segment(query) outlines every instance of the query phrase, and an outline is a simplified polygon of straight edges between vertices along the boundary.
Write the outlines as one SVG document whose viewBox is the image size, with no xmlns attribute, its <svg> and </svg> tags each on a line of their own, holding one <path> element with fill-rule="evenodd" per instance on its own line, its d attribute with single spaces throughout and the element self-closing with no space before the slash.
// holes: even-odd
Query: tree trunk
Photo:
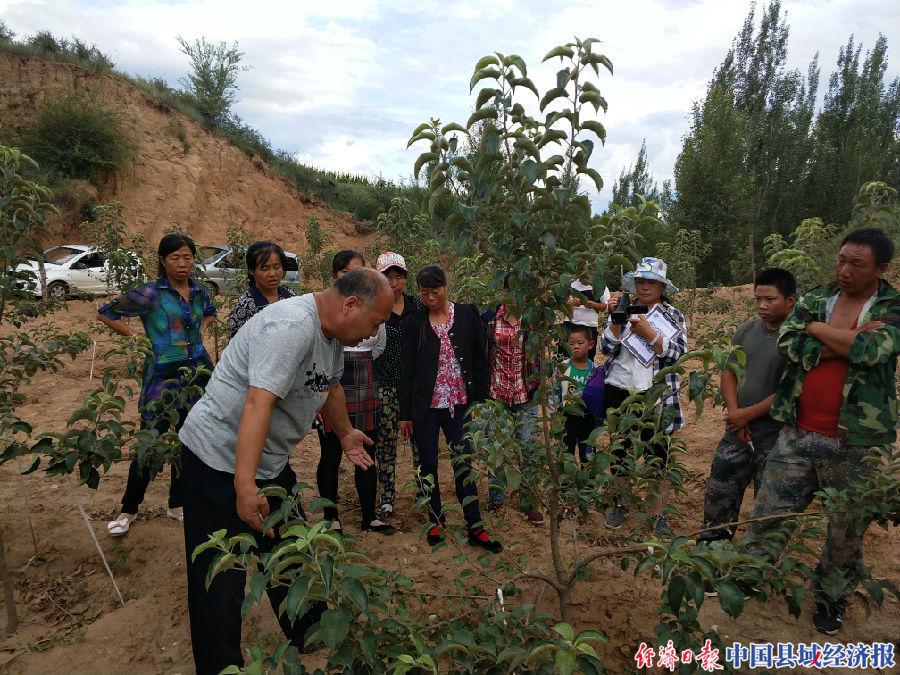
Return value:
<svg viewBox="0 0 900 675">
<path fill-rule="evenodd" d="M 0 528 L 0 581 L 3 587 L 4 602 L 6 607 L 6 627 L 7 633 L 11 634 L 17 629 L 18 619 L 15 605 L 14 594 L 14 587 L 6 563 L 2 528 Z"/>
</svg>

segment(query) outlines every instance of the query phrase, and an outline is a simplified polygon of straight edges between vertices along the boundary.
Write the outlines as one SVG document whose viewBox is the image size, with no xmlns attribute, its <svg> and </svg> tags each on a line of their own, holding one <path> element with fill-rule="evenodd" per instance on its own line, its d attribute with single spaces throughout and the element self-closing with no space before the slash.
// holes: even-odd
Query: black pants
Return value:
<svg viewBox="0 0 900 675">
<path fill-rule="evenodd" d="M 137 514 L 150 482 L 155 476 L 151 475 L 148 466 L 142 470 L 139 462 L 135 457 L 130 464 L 126 488 L 122 498 L 121 513 Z M 174 464 L 169 466 L 170 474 L 170 481 L 168 501 L 168 508 L 173 509 L 183 507 L 183 495 L 182 480 L 180 470 Z M 188 409 L 178 410 L 179 421 L 176 426 L 176 432 L 179 431 L 188 413 Z M 161 433 L 165 433 L 168 429 L 168 420 L 160 420 L 156 425 L 156 429 Z M 147 429 L 147 423 L 142 419 L 140 425 L 141 429 Z"/>
<path fill-rule="evenodd" d="M 316 475 L 319 494 L 337 504 L 338 498 L 338 475 L 343 452 L 340 440 L 334 432 L 326 432 L 319 428 L 319 437 L 321 453 Z M 362 514 L 362 527 L 366 527 L 376 518 L 375 505 L 377 486 L 377 470 L 374 465 L 366 471 L 354 465 L 354 480 L 360 503 Z M 323 516 L 328 520 L 338 520 L 338 509 L 334 507 L 325 507 Z M 367 431 L 366 433 L 377 445 L 377 431 Z M 374 444 L 367 452 L 371 456 L 374 451 Z"/>
<path fill-rule="evenodd" d="M 567 346 L 567 341 L 568 335 L 571 330 L 576 324 L 570 321 L 565 321 L 563 325 L 566 331 L 566 335 L 558 348 L 559 355 L 566 358 L 570 356 Z M 595 341 L 595 346 L 589 350 L 588 359 L 592 364 L 595 360 L 597 349 L 597 345 L 598 331 L 597 327 L 585 326 L 590 330 L 591 340 Z"/>
<path fill-rule="evenodd" d="M 204 578 L 216 554 L 211 550 L 204 551 L 195 561 L 191 560 L 194 549 L 218 529 L 226 529 L 230 536 L 244 532 L 255 536 L 261 553 L 269 552 L 281 541 L 280 537 L 268 538 L 253 530 L 240 519 L 236 511 L 236 497 L 233 474 L 214 470 L 194 455 L 189 448 L 182 446 L 182 474 L 185 484 L 191 487 L 184 493 L 184 531 L 188 578 L 188 603 L 193 653 L 198 675 L 217 674 L 229 665 L 244 665 L 241 647 L 241 608 L 245 594 L 246 573 L 239 570 L 229 570 L 216 576 L 207 591 Z M 318 621 L 325 606 L 321 602 L 292 625 L 285 614 L 277 618 L 282 630 L 294 646 L 302 651 L 306 630 Z M 285 468 L 275 479 L 256 482 L 260 486 L 276 484 L 290 491 L 297 479 L 289 464 Z M 278 608 L 287 597 L 288 589 L 284 587 L 269 587 L 266 592 L 277 616 Z M 280 502 L 269 497 L 270 509 L 277 509 Z"/>
<path fill-rule="evenodd" d="M 417 467 L 423 477 L 427 475 L 433 476 L 434 485 L 428 496 L 430 501 L 429 516 L 433 524 L 443 524 L 444 520 L 438 476 L 439 432 L 443 431 L 446 442 L 450 450 L 452 464 L 454 468 L 456 495 L 463 509 L 463 514 L 469 528 L 473 529 L 481 520 L 481 516 L 477 496 L 477 485 L 471 478 L 471 461 L 461 456 L 472 454 L 470 444 L 465 437 L 464 426 L 467 419 L 468 406 L 455 406 L 453 413 L 445 409 L 429 409 L 424 419 L 413 423 L 413 432 L 418 455 Z M 476 499 L 466 501 L 472 495 Z"/>
<path fill-rule="evenodd" d="M 599 424 L 595 415 L 585 412 L 584 416 L 580 415 L 565 413 L 564 442 L 569 453 L 574 455 L 577 448 L 582 465 L 587 462 L 593 449 L 587 442 L 590 435 Z"/>
<path fill-rule="evenodd" d="M 652 429 L 642 429 L 640 438 L 642 443 L 644 458 L 657 458 L 662 466 L 668 463 L 669 456 L 668 445 L 659 443 L 649 444 L 655 433 Z M 604 392 L 604 406 L 605 410 L 617 408 L 631 395 L 629 391 L 607 383 Z M 615 475 L 620 474 L 624 467 L 625 459 L 631 452 L 631 446 L 628 442 L 612 451 L 616 458 L 610 465 L 611 472 Z"/>
</svg>

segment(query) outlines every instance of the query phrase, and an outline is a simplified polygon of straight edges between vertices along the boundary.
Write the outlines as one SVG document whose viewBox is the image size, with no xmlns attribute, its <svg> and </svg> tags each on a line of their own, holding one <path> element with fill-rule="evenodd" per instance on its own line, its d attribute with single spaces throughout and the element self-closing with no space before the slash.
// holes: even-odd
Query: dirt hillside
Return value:
<svg viewBox="0 0 900 675">
<path fill-rule="evenodd" d="M 98 203 L 117 199 L 126 205 L 126 220 L 131 231 L 143 234 L 153 243 L 167 227 L 176 224 L 202 244 L 223 241 L 229 224 L 239 225 L 254 235 L 275 239 L 288 249 L 298 252 L 305 250 L 304 228 L 309 216 L 317 216 L 324 229 L 334 234 L 336 246 L 364 246 L 353 218 L 303 194 L 258 158 L 252 158 L 183 114 L 160 105 L 152 96 L 120 77 L 97 74 L 75 65 L 0 53 L 0 126 L 17 131 L 32 121 L 45 97 L 55 92 L 86 91 L 97 96 L 108 105 L 121 112 L 138 145 L 136 161 L 130 171 L 103 186 L 97 196 Z M 72 212 L 53 224 L 53 243 L 78 240 L 79 215 Z M 178 136 L 182 128 L 187 141 L 183 144 Z"/>
</svg>

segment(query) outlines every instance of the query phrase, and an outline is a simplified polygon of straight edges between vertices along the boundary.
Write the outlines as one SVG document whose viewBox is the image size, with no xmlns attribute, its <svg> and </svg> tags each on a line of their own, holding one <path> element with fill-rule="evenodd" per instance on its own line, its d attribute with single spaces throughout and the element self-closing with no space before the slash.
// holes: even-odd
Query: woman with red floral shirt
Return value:
<svg viewBox="0 0 900 675">
<path fill-rule="evenodd" d="M 539 365 L 536 360 L 527 358 L 528 331 L 523 329 L 515 308 L 509 302 L 498 306 L 495 311 L 486 312 L 481 316 L 485 327 L 490 377 L 490 397 L 503 405 L 512 418 L 516 437 L 524 448 L 534 436 L 537 409 L 532 400 L 538 385 Z M 505 485 L 503 474 L 490 476 L 489 499 L 489 510 L 495 510 L 503 506 Z M 544 522 L 543 514 L 539 512 L 524 485 L 520 492 L 520 507 L 531 524 L 541 526 Z M 509 273 L 503 281 L 503 290 L 509 290 Z M 524 475 L 525 483 L 530 481 L 531 475 Z"/>
<path fill-rule="evenodd" d="M 447 279 L 443 269 L 435 265 L 426 265 L 417 275 L 416 280 L 424 307 L 408 318 L 402 327 L 403 362 L 401 371 L 399 428 L 404 437 L 413 436 L 418 453 L 417 469 L 422 477 L 431 476 L 434 484 L 426 492 L 430 502 L 429 515 L 433 524 L 428 533 L 428 543 L 434 545 L 443 541 L 444 520 L 438 478 L 438 454 L 439 432 L 443 431 L 454 466 L 456 492 L 469 530 L 469 543 L 498 554 L 502 549 L 502 543 L 491 539 L 481 523 L 476 484 L 471 475 L 470 446 L 465 434 L 469 405 L 487 399 L 489 374 L 482 323 L 474 305 L 453 303 L 447 299 Z"/>
</svg>

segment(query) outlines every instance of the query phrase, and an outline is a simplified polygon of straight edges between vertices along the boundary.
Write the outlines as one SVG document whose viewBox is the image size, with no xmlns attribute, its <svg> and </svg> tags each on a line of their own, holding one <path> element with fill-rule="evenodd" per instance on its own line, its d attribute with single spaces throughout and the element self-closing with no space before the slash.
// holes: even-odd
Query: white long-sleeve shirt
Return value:
<svg viewBox="0 0 900 675">
<path fill-rule="evenodd" d="M 378 334 L 374 337 L 370 337 L 365 339 L 357 345 L 352 347 L 347 345 L 343 348 L 344 352 L 364 352 L 371 351 L 373 360 L 378 358 L 385 350 L 387 342 L 387 335 L 385 325 L 381 324 L 379 327 Z"/>
</svg>

